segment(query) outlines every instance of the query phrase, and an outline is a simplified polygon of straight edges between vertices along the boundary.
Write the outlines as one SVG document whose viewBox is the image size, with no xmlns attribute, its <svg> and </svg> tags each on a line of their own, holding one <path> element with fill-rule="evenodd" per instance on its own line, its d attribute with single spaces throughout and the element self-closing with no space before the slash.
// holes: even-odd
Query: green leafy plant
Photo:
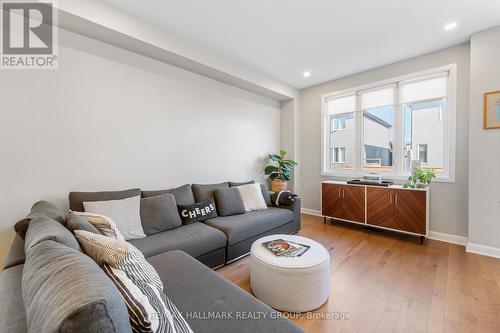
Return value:
<svg viewBox="0 0 500 333">
<path fill-rule="evenodd" d="M 277 165 L 269 165 L 265 168 L 264 173 L 272 180 L 278 179 L 286 181 L 290 181 L 290 174 L 298 163 L 292 160 L 285 159 L 287 152 L 281 149 L 279 154 L 269 154 L 269 159 Z"/>
<path fill-rule="evenodd" d="M 408 183 L 404 184 L 403 187 L 406 188 L 423 188 L 430 184 L 432 181 L 436 176 L 435 172 L 432 170 L 428 170 L 420 168 L 414 168 L 412 172 L 412 173 L 408 179 Z"/>
</svg>

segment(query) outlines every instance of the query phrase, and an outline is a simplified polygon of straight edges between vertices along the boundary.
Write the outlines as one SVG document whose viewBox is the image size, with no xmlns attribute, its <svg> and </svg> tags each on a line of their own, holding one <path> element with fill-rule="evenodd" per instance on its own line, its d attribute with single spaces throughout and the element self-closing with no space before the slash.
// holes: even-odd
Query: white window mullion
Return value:
<svg viewBox="0 0 500 333">
<path fill-rule="evenodd" d="M 403 174 L 404 152 L 405 143 L 404 140 L 404 135 L 403 106 L 399 102 L 399 85 L 394 91 L 394 101 L 395 105 L 394 112 L 395 112 L 394 117 L 394 146 L 393 150 L 394 168 L 394 174 L 399 175 Z"/>
<path fill-rule="evenodd" d="M 362 165 L 363 157 L 362 159 L 363 149 L 363 113 L 361 109 L 361 96 L 358 94 L 356 94 L 356 100 L 355 123 L 355 133 L 354 156 L 354 172 L 359 175 L 362 171 Z"/>
</svg>

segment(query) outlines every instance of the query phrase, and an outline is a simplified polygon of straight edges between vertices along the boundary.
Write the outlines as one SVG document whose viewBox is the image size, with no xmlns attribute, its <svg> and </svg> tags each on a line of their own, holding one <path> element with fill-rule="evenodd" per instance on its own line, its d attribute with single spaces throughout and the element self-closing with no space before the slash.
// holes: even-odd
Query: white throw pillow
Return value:
<svg viewBox="0 0 500 333">
<path fill-rule="evenodd" d="M 246 211 L 251 211 L 267 209 L 268 208 L 262 193 L 260 183 L 256 183 L 254 184 L 250 184 L 239 186 L 237 187 L 240 192 L 241 198 Z"/>
<path fill-rule="evenodd" d="M 118 200 L 87 202 L 83 202 L 84 207 L 86 212 L 94 213 L 106 216 L 115 222 L 118 229 L 123 235 L 126 241 L 127 240 L 146 237 L 142 227 L 140 215 L 140 196 L 136 196 L 134 197 Z"/>
</svg>

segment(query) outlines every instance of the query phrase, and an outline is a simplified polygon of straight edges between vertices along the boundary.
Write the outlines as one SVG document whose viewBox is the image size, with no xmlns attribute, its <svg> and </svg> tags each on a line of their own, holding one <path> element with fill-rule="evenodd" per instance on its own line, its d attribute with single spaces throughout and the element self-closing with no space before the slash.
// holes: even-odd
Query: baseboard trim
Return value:
<svg viewBox="0 0 500 333">
<path fill-rule="evenodd" d="M 317 210 L 309 209 L 305 208 L 301 208 L 301 213 L 315 216 L 322 216 L 321 213 L 321 211 Z"/>
<path fill-rule="evenodd" d="M 430 231 L 428 237 L 430 239 L 441 241 L 445 242 L 459 245 L 466 246 L 468 241 L 467 237 L 444 233 L 432 231 Z M 321 218 L 321 211 L 306 208 L 302 208 L 301 211 L 304 215 L 305 214 L 316 216 L 320 216 Z"/>
<path fill-rule="evenodd" d="M 500 248 L 493 247 L 479 244 L 475 243 L 468 242 L 466 246 L 466 252 L 492 257 L 500 259 Z"/>
<path fill-rule="evenodd" d="M 430 231 L 428 237 L 430 239 L 441 241 L 445 242 L 459 245 L 466 246 L 468 241 L 467 237 L 460 236 L 451 234 L 438 232 L 434 231 Z"/>
</svg>

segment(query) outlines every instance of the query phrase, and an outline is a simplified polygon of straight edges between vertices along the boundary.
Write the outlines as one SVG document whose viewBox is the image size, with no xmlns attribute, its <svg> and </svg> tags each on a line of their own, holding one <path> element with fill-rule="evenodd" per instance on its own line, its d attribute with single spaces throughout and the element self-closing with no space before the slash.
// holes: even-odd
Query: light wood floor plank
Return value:
<svg viewBox="0 0 500 333">
<path fill-rule="evenodd" d="M 298 234 L 316 240 L 328 249 L 331 259 L 330 298 L 323 306 L 311 312 L 318 315 L 327 312 L 349 313 L 351 319 L 343 320 L 308 318 L 306 313 L 292 319 L 307 332 L 405 332 L 500 332 L 500 260 L 466 253 L 463 246 L 428 240 L 420 246 L 416 237 L 389 232 L 380 232 L 341 222 L 324 224 L 321 218 L 302 214 L 302 229 Z M 250 293 L 249 258 L 247 257 L 216 271 Z"/>
</svg>

